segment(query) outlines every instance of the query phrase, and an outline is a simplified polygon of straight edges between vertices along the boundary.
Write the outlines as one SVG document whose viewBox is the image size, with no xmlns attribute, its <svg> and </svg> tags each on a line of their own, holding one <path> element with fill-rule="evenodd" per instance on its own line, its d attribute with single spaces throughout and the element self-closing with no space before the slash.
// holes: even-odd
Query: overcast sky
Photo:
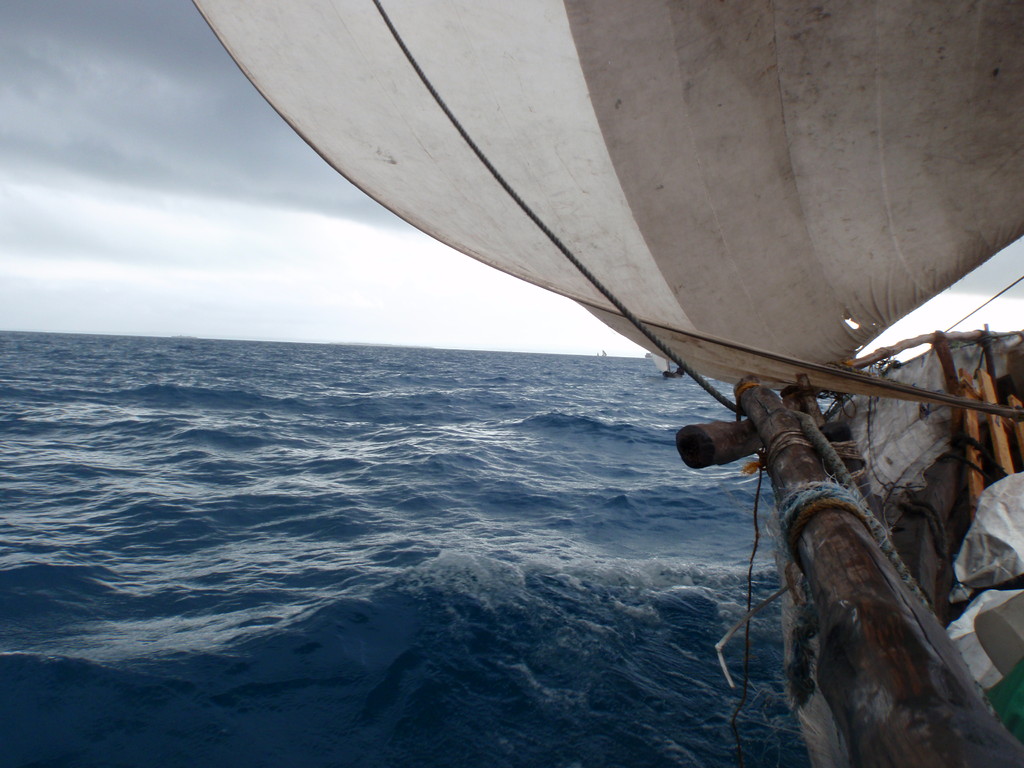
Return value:
<svg viewBox="0 0 1024 768">
<path fill-rule="evenodd" d="M 294 134 L 239 72 L 189 0 L 6 0 L 0 4 L 0 329 L 376 343 L 583 353 L 640 354 L 640 349 L 610 331 L 577 305 L 478 264 L 414 231 L 347 183 Z M 1024 272 L 1020 246 L 1006 253 L 892 335 L 902 336 L 947 325 Z M 1002 302 L 983 319 L 1005 329 L 1024 327 L 1024 298 Z M 1024 285 L 1010 296 L 1024 296 Z"/>
</svg>

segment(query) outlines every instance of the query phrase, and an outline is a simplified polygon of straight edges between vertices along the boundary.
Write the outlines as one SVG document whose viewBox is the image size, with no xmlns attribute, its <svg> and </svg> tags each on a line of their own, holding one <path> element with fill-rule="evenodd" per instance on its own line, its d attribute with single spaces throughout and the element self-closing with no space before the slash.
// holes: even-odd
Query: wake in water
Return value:
<svg viewBox="0 0 1024 768">
<path fill-rule="evenodd" d="M 753 485 L 729 467 L 690 475 L 673 453 L 672 434 L 682 424 L 720 415 L 683 381 L 664 381 L 645 361 L 385 348 L 3 334 L 0 388 L 0 477 L 5 511 L 0 527 L 0 672 L 7 684 L 0 698 L 0 721 L 10 727 L 0 765 L 578 766 L 733 765 L 734 746 L 728 722 L 738 694 L 725 687 L 712 646 L 743 610 Z M 747 765 L 807 764 L 782 698 L 777 613 L 754 623 L 753 697 L 741 719 Z M 764 560 L 755 571 L 755 600 L 777 587 L 772 567 Z M 729 647 L 738 674 L 743 641 Z"/>
</svg>

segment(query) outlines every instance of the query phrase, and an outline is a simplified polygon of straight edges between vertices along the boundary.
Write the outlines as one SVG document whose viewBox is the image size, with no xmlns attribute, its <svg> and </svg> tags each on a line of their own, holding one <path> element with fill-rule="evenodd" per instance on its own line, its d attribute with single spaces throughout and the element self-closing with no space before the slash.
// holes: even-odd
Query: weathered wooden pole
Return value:
<svg viewBox="0 0 1024 768">
<path fill-rule="evenodd" d="M 1024 766 L 1024 747 L 991 715 L 962 659 L 931 612 L 911 593 L 861 521 L 847 510 L 823 509 L 808 520 L 799 537 L 797 552 L 818 614 L 820 643 L 816 678 L 855 766 L 912 768 Z M 785 494 L 807 484 L 829 480 L 819 458 L 810 445 L 792 437 L 802 431 L 798 419 L 772 390 L 741 382 L 739 403 L 770 451 L 769 474 L 778 493 Z"/>
<path fill-rule="evenodd" d="M 676 446 L 682 460 L 691 468 L 704 468 L 709 466 L 726 464 L 753 454 L 762 446 L 761 439 L 750 420 L 726 422 L 719 421 L 683 427 L 676 433 Z"/>
<path fill-rule="evenodd" d="M 676 432 L 676 445 L 682 461 L 692 468 L 704 468 L 710 466 L 727 464 L 754 454 L 763 447 L 761 438 L 751 420 L 737 421 L 717 421 L 685 426 Z M 832 442 L 852 440 L 849 425 L 838 423 L 826 423 L 821 426 L 822 433 Z"/>
</svg>

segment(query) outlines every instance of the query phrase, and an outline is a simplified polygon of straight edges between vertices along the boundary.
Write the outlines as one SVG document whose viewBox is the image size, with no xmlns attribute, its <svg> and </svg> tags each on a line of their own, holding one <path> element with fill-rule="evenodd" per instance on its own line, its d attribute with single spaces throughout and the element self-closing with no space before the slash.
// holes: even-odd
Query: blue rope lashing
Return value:
<svg viewBox="0 0 1024 768">
<path fill-rule="evenodd" d="M 781 530 L 787 542 L 791 556 L 799 565 L 798 543 L 803 530 L 815 514 L 826 509 L 837 509 L 854 515 L 863 523 L 907 587 L 931 610 L 930 602 L 899 555 L 892 543 L 885 528 L 868 509 L 860 495 L 842 485 L 830 482 L 819 482 L 801 485 L 786 494 L 779 506 L 779 521 Z"/>
</svg>

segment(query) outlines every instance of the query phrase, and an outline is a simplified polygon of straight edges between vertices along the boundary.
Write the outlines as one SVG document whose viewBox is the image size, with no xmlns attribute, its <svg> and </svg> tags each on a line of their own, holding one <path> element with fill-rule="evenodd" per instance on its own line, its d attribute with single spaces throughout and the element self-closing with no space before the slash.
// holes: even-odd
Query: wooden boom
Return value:
<svg viewBox="0 0 1024 768">
<path fill-rule="evenodd" d="M 861 521 L 848 512 L 830 508 L 816 513 L 803 529 L 798 544 L 799 561 L 808 580 L 819 619 L 817 681 L 856 766 L 914 768 L 1024 766 L 1024 747 L 991 714 L 963 661 L 934 615 L 911 593 Z M 774 452 L 770 448 L 779 435 L 801 429 L 799 422 L 775 392 L 761 386 L 744 387 L 746 380 L 737 387 L 740 406 L 754 424 L 772 460 L 767 472 L 780 495 L 806 484 L 829 480 L 815 451 L 807 444 L 794 441 Z"/>
</svg>

